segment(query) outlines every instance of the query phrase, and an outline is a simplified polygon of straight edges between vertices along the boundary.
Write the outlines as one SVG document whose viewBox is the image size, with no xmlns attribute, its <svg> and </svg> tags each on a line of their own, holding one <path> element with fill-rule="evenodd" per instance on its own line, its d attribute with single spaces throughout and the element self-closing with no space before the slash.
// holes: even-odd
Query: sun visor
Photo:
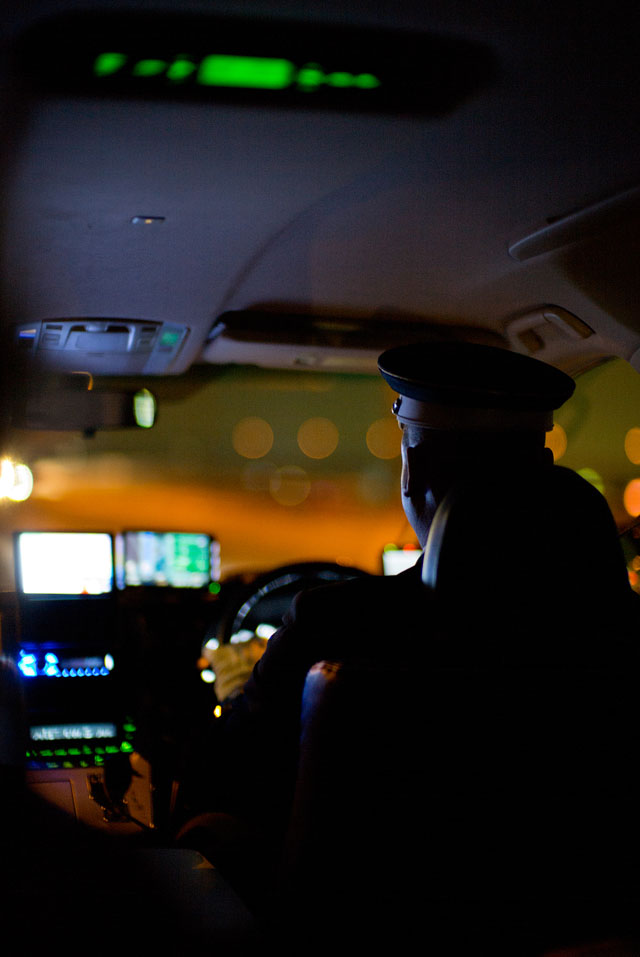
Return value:
<svg viewBox="0 0 640 957">
<path fill-rule="evenodd" d="M 201 357 L 203 362 L 214 364 L 249 364 L 269 368 L 356 374 L 378 375 L 377 360 L 382 351 L 409 341 L 462 340 L 498 346 L 507 344 L 497 333 L 477 327 L 447 326 L 416 317 L 382 315 L 375 317 L 317 315 L 283 311 L 254 309 L 224 312 L 216 321 L 210 333 Z"/>
</svg>

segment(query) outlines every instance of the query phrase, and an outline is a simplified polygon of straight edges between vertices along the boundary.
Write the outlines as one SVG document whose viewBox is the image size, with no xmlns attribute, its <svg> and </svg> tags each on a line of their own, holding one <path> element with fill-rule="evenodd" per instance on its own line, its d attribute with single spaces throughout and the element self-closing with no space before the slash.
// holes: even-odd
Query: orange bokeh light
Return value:
<svg viewBox="0 0 640 957">
<path fill-rule="evenodd" d="M 300 427 L 297 436 L 298 445 L 303 453 L 308 457 L 314 459 L 323 459 L 329 457 L 337 447 L 339 439 L 339 430 L 331 420 L 321 417 L 307 419 Z"/>
<path fill-rule="evenodd" d="M 557 461 L 566 453 L 568 442 L 566 433 L 563 427 L 556 423 L 552 430 L 546 435 L 546 447 L 551 449 L 555 461 Z"/>
<path fill-rule="evenodd" d="M 634 464 L 640 464 L 640 428 L 635 427 L 628 430 L 625 437 L 624 445 L 626 457 Z"/>
<path fill-rule="evenodd" d="M 246 417 L 238 422 L 235 426 L 232 433 L 232 442 L 234 450 L 244 458 L 255 459 L 264 457 L 272 448 L 274 440 L 274 433 L 268 422 L 258 417 Z"/>
<path fill-rule="evenodd" d="M 640 516 L 640 479 L 632 479 L 627 485 L 625 489 L 623 499 L 625 509 L 630 516 L 635 517 Z"/>
<path fill-rule="evenodd" d="M 366 443 L 371 454 L 380 459 L 391 459 L 400 455 L 401 439 L 401 434 L 396 421 L 391 415 L 377 420 L 370 425 L 366 434 Z"/>
</svg>

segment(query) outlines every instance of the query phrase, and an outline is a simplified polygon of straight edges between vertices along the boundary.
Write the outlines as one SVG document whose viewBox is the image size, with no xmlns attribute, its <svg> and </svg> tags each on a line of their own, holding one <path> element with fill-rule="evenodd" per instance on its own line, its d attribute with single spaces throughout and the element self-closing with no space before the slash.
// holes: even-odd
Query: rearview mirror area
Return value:
<svg viewBox="0 0 640 957">
<path fill-rule="evenodd" d="M 151 428 L 156 421 L 157 403 L 155 397 L 149 389 L 141 388 L 135 391 L 114 389 L 106 387 L 93 388 L 93 379 L 89 376 L 72 374 L 47 380 L 41 384 L 36 382 L 23 395 L 15 397 L 11 423 L 15 428 L 40 430 L 77 431 L 90 434 L 104 430 L 130 428 Z"/>
</svg>

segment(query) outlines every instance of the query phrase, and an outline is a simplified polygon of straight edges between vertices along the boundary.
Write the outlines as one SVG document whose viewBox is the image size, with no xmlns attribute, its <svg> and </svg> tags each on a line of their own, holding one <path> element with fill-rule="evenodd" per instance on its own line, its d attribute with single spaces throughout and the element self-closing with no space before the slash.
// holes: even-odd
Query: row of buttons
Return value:
<svg viewBox="0 0 640 957">
<path fill-rule="evenodd" d="M 27 767 L 31 769 L 48 770 L 64 768 L 85 768 L 102 765 L 109 756 L 121 753 L 132 753 L 134 749 L 132 744 L 128 740 L 121 743 L 103 744 L 92 747 L 86 744 L 80 746 L 31 748 L 27 752 Z"/>
</svg>

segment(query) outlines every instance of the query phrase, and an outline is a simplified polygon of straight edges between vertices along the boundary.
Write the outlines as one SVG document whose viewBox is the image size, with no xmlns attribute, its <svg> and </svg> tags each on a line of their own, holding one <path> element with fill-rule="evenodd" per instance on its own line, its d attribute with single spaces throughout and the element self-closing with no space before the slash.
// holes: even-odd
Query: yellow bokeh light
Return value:
<svg viewBox="0 0 640 957">
<path fill-rule="evenodd" d="M 556 423 L 552 430 L 546 435 L 546 447 L 552 450 L 555 463 L 566 453 L 568 441 L 566 433 L 563 427 Z"/>
<path fill-rule="evenodd" d="M 623 499 L 625 509 L 630 516 L 635 517 L 640 516 L 640 479 L 632 479 L 627 485 L 624 492 Z"/>
<path fill-rule="evenodd" d="M 595 470 L 589 467 L 585 467 L 577 470 L 579 475 L 587 481 L 603 494 L 605 493 L 605 488 L 603 480 L 600 474 Z"/>
<path fill-rule="evenodd" d="M 300 427 L 297 436 L 298 445 L 303 453 L 308 457 L 314 459 L 324 459 L 331 455 L 337 447 L 339 439 L 339 431 L 331 420 L 321 417 L 307 419 Z"/>
<path fill-rule="evenodd" d="M 253 459 L 261 458 L 269 453 L 273 445 L 274 433 L 268 422 L 258 417 L 246 417 L 238 422 L 235 426 L 232 433 L 232 442 L 234 450 L 244 458 Z"/>
<path fill-rule="evenodd" d="M 298 505 L 305 501 L 310 492 L 311 484 L 307 474 L 304 470 L 295 466 L 279 468 L 275 473 L 270 483 L 270 493 L 278 504 L 289 507 Z"/>
<path fill-rule="evenodd" d="M 391 459 L 400 455 L 401 435 L 394 417 L 389 416 L 375 421 L 369 427 L 366 434 L 366 443 L 371 454 L 380 459 Z"/>
<path fill-rule="evenodd" d="M 640 464 L 640 428 L 634 427 L 627 431 L 624 442 L 624 446 L 627 457 L 633 464 Z"/>
</svg>

